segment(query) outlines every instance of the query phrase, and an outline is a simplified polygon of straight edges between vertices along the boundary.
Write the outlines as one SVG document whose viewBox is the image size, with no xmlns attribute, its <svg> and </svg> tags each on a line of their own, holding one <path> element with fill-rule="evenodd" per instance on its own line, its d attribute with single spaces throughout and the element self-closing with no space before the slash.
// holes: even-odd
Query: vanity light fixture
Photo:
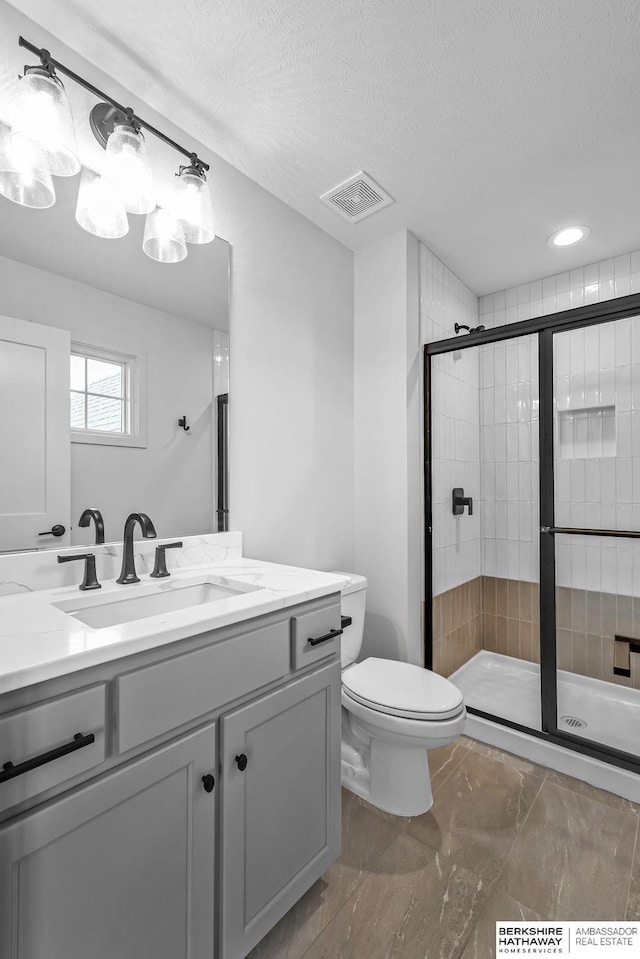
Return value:
<svg viewBox="0 0 640 959">
<path fill-rule="evenodd" d="M 156 207 L 146 218 L 143 242 L 143 250 L 147 256 L 163 263 L 174 263 L 182 261 L 187 255 L 185 236 L 183 229 L 173 212 L 165 208 Z"/>
<path fill-rule="evenodd" d="M 17 150 L 12 147 L 10 141 L 11 128 L 4 124 L 0 124 L 0 194 L 16 203 L 32 208 L 44 209 L 52 206 L 55 202 L 56 196 L 51 174 L 46 170 L 38 169 L 34 162 L 33 151 L 24 145 Z"/>
<path fill-rule="evenodd" d="M 205 171 L 201 162 L 197 161 L 188 166 L 180 166 L 174 194 L 175 204 L 174 211 L 183 230 L 186 241 L 195 244 L 204 244 L 210 242 L 215 236 L 213 217 L 209 188 Z"/>
<path fill-rule="evenodd" d="M 119 238 L 127 234 L 129 227 L 126 208 L 122 196 L 113 183 L 87 168 L 82 169 L 76 211 L 76 220 L 82 228 L 96 236 L 110 239 Z"/>
<path fill-rule="evenodd" d="M 49 53 L 19 36 L 19 44 L 40 58 L 40 66 L 25 66 L 16 96 L 11 127 L 0 125 L 0 194 L 21 205 L 44 208 L 56 202 L 52 176 L 73 176 L 81 170 L 70 104 L 58 71 L 100 99 L 90 112 L 89 121 L 93 133 L 105 150 L 105 160 L 101 171 L 82 170 L 75 218 L 83 229 L 101 238 L 116 238 L 126 235 L 129 227 L 127 214 L 147 214 L 142 250 L 151 258 L 164 263 L 181 262 L 187 255 L 187 243 L 206 244 L 215 238 L 210 193 L 207 178 L 208 164 L 135 114 L 132 108 L 124 106 L 52 57 Z M 168 207 L 158 207 L 143 128 L 189 159 L 187 164 L 179 167 Z"/>
<path fill-rule="evenodd" d="M 80 171 L 80 163 L 70 103 L 63 84 L 56 73 L 56 65 L 46 50 L 39 51 L 41 66 L 25 66 L 23 76 L 19 78 L 12 125 L 11 142 L 17 151 L 26 148 L 35 152 L 37 167 L 46 169 L 50 174 L 58 176 L 73 176 Z"/>
<path fill-rule="evenodd" d="M 550 247 L 565 247 L 576 243 L 586 238 L 590 235 L 591 231 L 588 226 L 582 225 L 580 226 L 572 226 L 563 228 L 555 232 L 548 238 L 547 243 Z"/>
<path fill-rule="evenodd" d="M 110 103 L 100 102 L 92 109 L 89 119 L 91 129 L 99 143 L 106 151 L 103 177 L 115 185 L 122 196 L 127 213 L 149 214 L 156 206 L 153 182 L 153 176 L 141 127 L 131 108 L 121 111 Z"/>
</svg>

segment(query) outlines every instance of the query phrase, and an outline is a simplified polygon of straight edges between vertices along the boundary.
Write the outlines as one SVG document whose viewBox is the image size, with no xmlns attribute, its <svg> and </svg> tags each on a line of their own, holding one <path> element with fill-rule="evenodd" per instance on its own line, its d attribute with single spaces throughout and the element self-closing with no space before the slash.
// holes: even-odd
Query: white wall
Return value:
<svg viewBox="0 0 640 959">
<path fill-rule="evenodd" d="M 69 330 L 73 341 L 122 352 L 146 354 L 147 375 L 147 449 L 71 443 L 71 516 L 73 544 L 93 542 L 93 529 L 77 529 L 77 520 L 84 507 L 97 506 L 104 515 L 107 541 L 120 539 L 126 517 L 132 510 L 148 512 L 160 537 L 194 534 L 212 531 L 212 413 L 213 331 L 205 327 L 21 263 L 0 256 L 0 314 Z M 186 413 L 192 428 L 187 433 L 177 426 L 178 417 Z"/>
<path fill-rule="evenodd" d="M 479 374 L 477 349 L 434 356 L 431 361 L 432 435 L 433 480 L 432 495 L 433 547 L 433 591 L 436 595 L 477 577 L 481 572 L 480 523 L 479 400 Z M 421 342 L 426 343 L 455 336 L 455 322 L 473 326 L 477 324 L 478 297 L 425 246 L 420 244 L 420 300 Z M 463 487 L 466 495 L 474 499 L 474 513 L 455 516 L 452 512 L 452 491 L 453 487 Z"/>
<path fill-rule="evenodd" d="M 355 254 L 354 339 L 354 568 L 369 579 L 363 655 L 421 662 L 419 608 L 422 575 L 420 549 L 420 358 L 418 284 L 419 252 L 417 239 L 403 230 Z"/>
<path fill-rule="evenodd" d="M 353 567 L 353 256 L 351 252 L 213 153 L 214 144 L 201 144 L 168 119 L 144 105 L 109 76 L 17 11 L 13 11 L 12 30 L 37 39 L 70 67 L 123 102 L 132 102 L 148 121 L 179 142 L 184 142 L 210 161 L 216 231 L 232 246 L 230 333 L 231 371 L 230 402 L 230 527 L 244 530 L 244 548 L 248 556 L 320 568 Z"/>
<path fill-rule="evenodd" d="M 353 568 L 353 254 L 233 168 L 219 164 L 216 171 L 216 213 L 221 232 L 232 245 L 230 348 L 230 528 L 243 530 L 245 554 L 261 559 L 323 569 Z"/>
</svg>

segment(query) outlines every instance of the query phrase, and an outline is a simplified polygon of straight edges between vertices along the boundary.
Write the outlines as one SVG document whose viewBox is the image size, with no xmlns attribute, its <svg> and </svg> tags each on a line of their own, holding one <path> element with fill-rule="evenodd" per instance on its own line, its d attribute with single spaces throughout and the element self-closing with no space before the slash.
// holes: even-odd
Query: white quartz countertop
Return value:
<svg viewBox="0 0 640 959">
<path fill-rule="evenodd" d="M 103 582 L 101 590 L 80 592 L 77 586 L 34 590 L 0 598 L 0 694 L 157 647 L 339 591 L 350 579 L 346 576 L 240 558 L 229 562 L 174 570 L 168 579 L 151 579 L 148 573 L 140 574 L 140 583 L 122 586 L 111 580 Z M 127 599 L 159 589 L 167 590 L 210 581 L 259 587 L 230 597 L 105 628 L 93 628 L 53 605 L 70 601 L 104 603 L 114 599 Z"/>
</svg>

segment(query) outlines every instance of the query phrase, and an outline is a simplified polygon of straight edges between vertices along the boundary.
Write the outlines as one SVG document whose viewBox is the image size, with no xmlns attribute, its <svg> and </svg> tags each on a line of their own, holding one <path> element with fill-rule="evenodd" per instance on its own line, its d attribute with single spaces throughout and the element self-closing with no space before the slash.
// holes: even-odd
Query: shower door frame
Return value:
<svg viewBox="0 0 640 959">
<path fill-rule="evenodd" d="M 424 662 L 427 668 L 433 667 L 433 581 L 432 446 L 431 362 L 433 356 L 538 334 L 539 441 L 540 559 L 540 688 L 542 729 L 535 729 L 471 706 L 466 709 L 474 715 L 559 745 L 619 767 L 640 773 L 640 757 L 560 729 L 557 725 L 556 576 L 555 532 L 564 532 L 554 522 L 555 505 L 553 342 L 554 334 L 640 315 L 640 294 L 634 294 L 593 304 L 426 344 L 423 348 L 424 378 L 424 543 L 425 547 Z M 630 531 L 599 531 L 621 536 L 640 536 Z M 583 534 L 585 530 L 567 529 L 567 533 Z"/>
</svg>

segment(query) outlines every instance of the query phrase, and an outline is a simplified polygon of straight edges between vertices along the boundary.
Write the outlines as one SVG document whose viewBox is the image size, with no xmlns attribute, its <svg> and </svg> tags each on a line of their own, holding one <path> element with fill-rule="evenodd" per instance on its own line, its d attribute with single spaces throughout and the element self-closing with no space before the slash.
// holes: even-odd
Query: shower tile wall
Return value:
<svg viewBox="0 0 640 959">
<path fill-rule="evenodd" d="M 482 515 L 482 571 L 485 576 L 506 578 L 515 581 L 534 582 L 538 580 L 539 554 L 538 529 L 539 506 L 538 455 L 538 353 L 536 336 L 528 336 L 504 343 L 492 344 L 480 348 L 480 428 Z"/>
<path fill-rule="evenodd" d="M 214 357 L 214 369 L 213 373 L 214 381 L 214 396 L 229 392 L 229 333 L 215 329 L 213 331 Z"/>
<path fill-rule="evenodd" d="M 479 301 L 479 321 L 489 328 L 577 307 L 635 293 L 640 293 L 640 250 L 552 276 L 484 296 Z"/>
<path fill-rule="evenodd" d="M 433 457 L 439 468 L 434 470 L 433 513 L 434 620 L 433 625 L 434 666 L 438 671 L 448 674 L 468 659 L 481 648 L 480 587 L 481 563 L 479 495 L 480 491 L 479 432 L 479 373 L 477 356 L 463 351 L 434 358 L 432 365 L 433 430 L 434 438 Z M 421 343 L 452 337 L 456 321 L 473 327 L 477 324 L 478 298 L 421 243 L 420 250 L 420 303 Z M 451 506 L 451 490 L 461 485 L 477 504 L 473 516 L 453 517 Z"/>
<path fill-rule="evenodd" d="M 640 319 L 631 318 L 588 329 L 557 334 L 555 341 L 557 415 L 556 474 L 556 523 L 568 527 L 640 530 Z M 558 588 L 558 655 L 559 667 L 620 684 L 638 686 L 638 670 L 633 668 L 631 678 L 613 674 L 614 635 L 640 638 L 640 550 L 637 541 L 623 539 L 556 536 L 556 576 Z M 632 668 L 640 659 L 639 654 L 631 654 Z"/>
<path fill-rule="evenodd" d="M 556 521 L 558 525 L 640 530 L 640 320 L 632 319 L 556 336 Z M 640 551 L 633 541 L 558 536 L 557 542 L 558 667 L 620 684 L 639 686 L 640 670 L 633 653 L 631 678 L 613 675 L 613 635 L 640 637 Z M 640 250 L 608 260 L 480 298 L 479 320 L 488 328 L 640 292 Z M 501 565 L 502 575 L 515 575 L 515 547 L 493 567 L 493 546 L 490 540 L 483 550 L 483 574 Z M 483 535 L 491 530 L 490 499 L 487 515 L 483 514 Z M 481 389 L 487 387 L 488 358 L 481 367 Z M 519 529 L 518 554 L 527 553 L 527 541 Z M 537 515 L 532 515 L 532 543 L 537 542 Z M 528 580 L 526 558 L 517 575 Z M 491 642 L 485 634 L 482 643 Z"/>
</svg>

